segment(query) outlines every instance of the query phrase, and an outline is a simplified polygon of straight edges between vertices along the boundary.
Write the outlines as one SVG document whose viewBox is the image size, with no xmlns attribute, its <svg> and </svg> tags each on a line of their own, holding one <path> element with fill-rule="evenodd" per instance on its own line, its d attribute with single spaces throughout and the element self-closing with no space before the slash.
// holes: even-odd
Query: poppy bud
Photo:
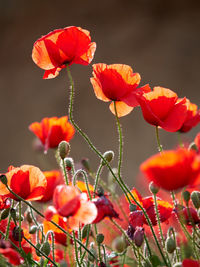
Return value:
<svg viewBox="0 0 200 267">
<path fill-rule="evenodd" d="M 29 224 L 30 224 L 34 221 L 32 219 L 31 213 L 32 212 L 28 211 L 26 213 L 26 219 Z"/>
<path fill-rule="evenodd" d="M 136 205 L 131 203 L 129 206 L 130 213 L 131 212 L 132 212 L 137 210 L 137 206 Z"/>
<path fill-rule="evenodd" d="M 186 191 L 182 192 L 182 194 L 183 198 L 187 205 L 188 201 L 189 203 L 190 197 L 190 192 L 189 191 Z"/>
<path fill-rule="evenodd" d="M 74 164 L 73 159 L 69 157 L 64 159 L 65 165 L 68 171 L 71 171 L 72 167 L 73 169 Z"/>
<path fill-rule="evenodd" d="M 67 155 L 68 155 L 70 151 L 70 147 L 69 143 L 65 141 L 61 141 L 58 146 L 58 148 L 59 154 L 62 160 L 64 160 Z"/>
<path fill-rule="evenodd" d="M 37 243 L 36 246 L 37 249 L 39 249 L 34 251 L 36 251 L 36 255 L 39 257 L 41 257 L 42 256 L 40 252 L 38 250 L 40 250 L 41 246 L 41 244 L 39 243 Z"/>
<path fill-rule="evenodd" d="M 34 225 L 30 227 L 29 232 L 31 234 L 35 234 L 37 230 L 37 226 L 35 225 Z"/>
<path fill-rule="evenodd" d="M 135 244 L 137 247 L 141 247 L 142 244 L 144 240 L 144 228 L 142 227 L 136 227 L 136 229 L 134 233 L 133 237 Z"/>
<path fill-rule="evenodd" d="M 176 244 L 175 240 L 171 237 L 168 237 L 165 244 L 166 246 L 166 248 L 167 252 L 171 254 L 172 253 L 173 253 L 176 248 Z"/>
<path fill-rule="evenodd" d="M 133 236 L 135 231 L 135 227 L 134 229 L 131 225 L 129 225 L 127 231 L 126 232 L 128 236 L 131 240 L 133 240 Z"/>
<path fill-rule="evenodd" d="M 189 145 L 188 150 L 191 150 L 198 151 L 198 149 L 197 145 L 193 142 Z"/>
<path fill-rule="evenodd" d="M 97 189 L 97 192 L 96 192 L 99 197 L 104 196 L 104 190 L 100 185 Z"/>
<path fill-rule="evenodd" d="M 191 194 L 191 198 L 192 202 L 196 209 L 199 209 L 200 207 L 200 192 L 198 191 L 193 191 Z"/>
<path fill-rule="evenodd" d="M 81 160 L 81 162 L 83 166 L 86 171 L 90 172 L 91 169 L 90 168 L 89 159 L 85 158 Z"/>
<path fill-rule="evenodd" d="M 114 250 L 120 253 L 124 251 L 126 248 L 126 244 L 122 238 L 123 237 L 118 236 L 113 240 L 112 245 L 113 250 Z"/>
<path fill-rule="evenodd" d="M 45 255 L 49 256 L 47 255 L 49 255 L 51 250 L 50 245 L 48 241 L 45 241 L 41 246 L 41 251 L 45 253 Z"/>
<path fill-rule="evenodd" d="M 3 220 L 7 218 L 9 214 L 10 210 L 11 209 L 6 209 L 2 211 L 1 216 L 1 220 Z"/>
<path fill-rule="evenodd" d="M 0 181 L 5 185 L 7 185 L 7 179 L 6 175 L 0 175 Z"/>
<path fill-rule="evenodd" d="M 151 193 L 156 195 L 158 193 L 159 189 L 158 185 L 157 187 L 152 181 L 149 185 L 149 189 Z"/>
<path fill-rule="evenodd" d="M 86 226 L 85 224 L 82 230 L 82 239 L 86 238 L 87 234 L 88 230 L 89 232 L 89 226 L 90 226 L 88 223 Z"/>
<path fill-rule="evenodd" d="M 13 208 L 10 209 L 10 214 L 12 218 L 16 225 L 16 210 Z"/>
<path fill-rule="evenodd" d="M 104 239 L 104 235 L 102 234 L 98 234 L 96 238 L 97 243 L 99 243 L 99 244 L 103 243 Z"/>
<path fill-rule="evenodd" d="M 12 234 L 13 239 L 16 241 L 20 241 L 20 239 L 22 240 L 24 236 L 23 229 L 20 229 L 19 226 L 15 226 L 13 229 Z M 20 237 L 21 235 L 21 238 Z"/>
<path fill-rule="evenodd" d="M 113 160 L 114 156 L 114 152 L 112 151 L 106 151 L 103 155 L 104 159 L 108 162 L 111 162 Z M 103 166 L 107 164 L 102 161 L 102 163 L 101 163 Z"/>
</svg>

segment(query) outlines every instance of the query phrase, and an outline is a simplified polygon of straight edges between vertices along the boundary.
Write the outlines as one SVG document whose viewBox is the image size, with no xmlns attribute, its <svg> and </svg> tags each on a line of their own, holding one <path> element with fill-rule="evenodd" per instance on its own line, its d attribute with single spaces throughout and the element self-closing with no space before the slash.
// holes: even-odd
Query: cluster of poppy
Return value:
<svg viewBox="0 0 200 267">
<path fill-rule="evenodd" d="M 51 200 L 53 204 L 48 206 L 44 215 L 43 226 L 45 234 L 53 231 L 56 244 L 66 246 L 74 243 L 64 232 L 77 234 L 78 230 L 87 224 L 98 224 L 106 218 L 118 219 L 120 224 L 124 214 L 111 202 L 106 194 L 97 195 L 92 186 L 88 185 L 90 192 L 94 195 L 93 200 L 89 198 L 85 184 L 78 181 L 75 186 L 70 183 L 65 185 L 62 173 L 56 170 L 43 173 L 39 168 L 29 165 L 23 165 L 19 167 L 10 166 L 6 174 L 6 183 L 0 183 L 0 210 L 10 210 L 11 204 L 10 198 L 18 202 L 17 195 L 28 201 L 46 202 Z M 200 111 L 196 105 L 192 103 L 186 98 L 178 98 L 177 94 L 169 89 L 161 87 L 154 87 L 152 91 L 149 85 L 139 86 L 141 78 L 139 73 L 134 73 L 130 66 L 122 64 L 107 65 L 103 63 L 93 64 L 93 76 L 90 80 L 97 98 L 106 102 L 111 102 L 109 107 L 112 113 L 119 117 L 129 114 L 135 107 L 140 106 L 145 120 L 150 124 L 170 132 L 188 132 L 200 122 Z M 39 67 L 45 70 L 44 79 L 55 78 L 62 69 L 75 64 L 89 65 L 93 59 L 97 44 L 91 41 L 90 32 L 79 27 L 72 26 L 62 29 L 55 30 L 37 40 L 34 45 L 32 53 L 32 59 Z M 194 140 L 196 150 L 181 148 L 156 154 L 141 164 L 140 168 L 147 178 L 158 186 L 169 191 L 177 190 L 187 186 L 198 186 L 200 181 L 200 132 Z M 132 204 L 136 204 L 136 208 L 130 211 L 128 203 L 125 198 L 123 209 L 127 211 L 128 216 L 123 227 L 127 229 L 128 237 L 133 240 L 139 248 L 143 243 L 145 227 L 149 224 L 140 207 L 145 210 L 153 226 L 158 224 L 154 204 L 154 198 L 150 196 L 143 198 L 134 187 L 131 192 L 137 203 L 132 200 Z M 41 142 L 46 153 L 49 148 L 57 148 L 61 141 L 69 142 L 73 138 L 75 131 L 67 116 L 60 117 L 45 118 L 40 122 L 32 123 L 29 128 Z M 26 253 L 32 253 L 34 260 L 39 261 L 39 256 L 27 242 L 26 238 L 30 240 L 36 245 L 38 237 L 29 233 L 32 222 L 29 221 L 29 226 L 23 222 L 21 236 L 19 241 L 19 230 L 16 221 L 0 220 L 0 231 L 5 235 L 9 224 L 9 239 Z M 179 217 L 184 219 L 184 223 L 189 226 L 195 224 L 200 225 L 200 220 L 196 210 L 192 207 L 178 205 L 173 208 L 172 204 L 157 197 L 160 222 L 165 224 L 175 213 Z M 21 256 L 8 241 L 0 239 L 0 253 L 6 257 L 12 265 L 18 265 L 24 262 Z M 64 258 L 63 251 L 57 247 L 54 254 L 50 253 L 49 258 L 55 258 L 56 262 L 61 262 Z M 184 259 L 181 266 L 199 266 L 199 262 L 192 259 Z M 99 262 L 97 266 L 108 266 L 103 262 Z M 118 266 L 115 258 L 109 261 Z M 71 172 L 67 168 L 65 172 Z M 104 227 L 103 232 L 108 228 Z"/>
</svg>

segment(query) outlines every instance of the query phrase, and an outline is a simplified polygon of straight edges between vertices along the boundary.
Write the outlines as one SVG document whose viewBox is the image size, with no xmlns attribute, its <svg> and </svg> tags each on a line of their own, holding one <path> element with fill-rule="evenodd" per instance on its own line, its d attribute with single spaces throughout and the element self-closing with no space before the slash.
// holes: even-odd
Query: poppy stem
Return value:
<svg viewBox="0 0 200 267">
<path fill-rule="evenodd" d="M 76 241 L 75 232 L 74 230 L 73 233 L 74 247 L 75 253 L 76 261 L 79 267 L 81 267 L 80 262 L 79 264 L 78 250 Z"/>
<path fill-rule="evenodd" d="M 11 213 L 9 213 L 8 224 L 7 223 L 6 233 L 5 240 L 7 240 L 9 236 L 9 232 L 11 219 Z M 11 208 L 15 207 L 14 206 L 14 200 L 12 200 L 12 203 Z"/>
<path fill-rule="evenodd" d="M 51 239 L 52 245 L 51 243 L 52 247 L 52 257 L 54 262 L 55 260 L 55 241 L 54 234 L 52 230 L 51 230 L 47 232 L 46 237 L 46 241 L 48 241 L 49 234 L 50 236 L 51 234 Z"/>
<path fill-rule="evenodd" d="M 163 148 L 160 142 L 159 133 L 158 126 L 154 127 L 156 128 L 156 136 L 158 147 L 158 151 L 161 152 L 163 151 Z"/>
<path fill-rule="evenodd" d="M 83 175 L 87 190 L 89 198 L 90 198 L 91 201 L 92 199 L 91 192 L 90 192 L 88 180 L 87 174 L 84 170 L 80 169 L 81 170 L 77 170 L 74 175 L 72 179 L 73 186 L 77 185 L 76 184 L 76 182 L 78 174 L 82 174 Z"/>
<path fill-rule="evenodd" d="M 66 185 L 69 185 L 68 176 L 66 170 L 65 162 L 63 158 L 62 161 L 62 167 L 65 179 Z"/>
<path fill-rule="evenodd" d="M 120 124 L 118 114 L 117 115 L 116 101 L 114 101 L 114 106 L 116 121 L 118 130 L 119 138 L 119 152 L 118 167 L 118 174 L 120 178 L 121 176 L 121 168 L 122 162 L 123 146 L 122 130 L 122 128 Z"/>
<path fill-rule="evenodd" d="M 19 202 L 19 246 L 21 250 L 22 246 L 21 248 L 22 235 L 21 223 L 22 209 L 22 205 L 20 200 Z"/>
<path fill-rule="evenodd" d="M 96 195 L 95 194 L 97 189 L 100 176 L 102 169 L 104 165 L 104 164 L 101 163 L 98 168 L 97 172 L 96 173 L 94 186 L 93 197 L 94 199 Z"/>
</svg>

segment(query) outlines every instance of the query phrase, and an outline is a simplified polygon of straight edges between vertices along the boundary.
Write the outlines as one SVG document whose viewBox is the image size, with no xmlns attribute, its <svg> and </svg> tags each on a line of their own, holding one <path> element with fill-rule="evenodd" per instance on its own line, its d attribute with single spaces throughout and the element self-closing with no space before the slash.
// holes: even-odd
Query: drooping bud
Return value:
<svg viewBox="0 0 200 267">
<path fill-rule="evenodd" d="M 106 151 L 103 155 L 104 159 L 108 162 L 111 162 L 113 160 L 114 156 L 114 152 L 112 151 Z M 104 166 L 107 164 L 104 162 L 103 161 L 103 159 L 101 164 Z"/>
<path fill-rule="evenodd" d="M 175 240 L 171 237 L 168 237 L 165 244 L 167 252 L 171 254 L 172 253 L 173 253 L 176 248 L 176 244 Z"/>
<path fill-rule="evenodd" d="M 35 250 L 37 256 L 39 257 L 43 256 L 42 255 L 38 250 L 40 250 L 41 246 L 41 244 L 39 243 L 37 243 L 36 246 L 37 249 L 39 249 L 37 250 Z"/>
<path fill-rule="evenodd" d="M 12 234 L 13 239 L 16 241 L 20 241 L 21 238 L 21 242 L 24 236 L 23 229 L 20 229 L 19 226 L 15 226 L 13 229 Z"/>
<path fill-rule="evenodd" d="M 137 247 L 141 247 L 142 243 L 143 245 L 144 237 L 144 228 L 142 227 L 136 227 L 133 237 L 135 244 Z"/>
<path fill-rule="evenodd" d="M 47 254 L 47 257 L 50 253 L 51 249 L 50 245 L 48 241 L 45 241 L 41 246 L 41 251 L 45 253 L 46 256 Z"/>
<path fill-rule="evenodd" d="M 91 168 L 90 170 L 90 166 L 89 159 L 87 158 L 83 158 L 81 161 L 81 163 L 86 171 L 90 172 Z"/>
<path fill-rule="evenodd" d="M 154 184 L 156 183 L 152 182 L 149 184 L 149 189 L 151 193 L 156 195 L 158 193 L 159 189 L 160 188 L 156 185 Z"/>
<path fill-rule="evenodd" d="M 129 206 L 130 213 L 131 212 L 136 211 L 137 210 L 137 206 L 135 204 L 131 203 Z"/>
<path fill-rule="evenodd" d="M 97 235 L 96 240 L 98 244 L 99 244 L 103 243 L 104 239 L 104 235 L 100 233 L 100 234 Z"/>
<path fill-rule="evenodd" d="M 11 209 L 6 209 L 2 211 L 1 216 L 1 220 L 3 220 L 7 218 L 9 214 L 10 210 Z"/>
<path fill-rule="evenodd" d="M 68 157 L 64 159 L 65 165 L 67 170 L 70 171 L 71 171 L 71 170 L 74 166 L 74 162 L 72 158 Z"/>
<path fill-rule="evenodd" d="M 192 202 L 196 209 L 199 209 L 200 207 L 200 192 L 198 191 L 193 191 L 191 194 L 191 198 Z"/>
<path fill-rule="evenodd" d="M 190 199 L 190 192 L 189 191 L 186 191 L 182 192 L 182 195 L 184 200 L 187 205 Z"/>
<path fill-rule="evenodd" d="M 31 234 L 35 234 L 37 230 L 37 226 L 36 225 L 32 225 L 29 230 L 30 235 Z"/>
<path fill-rule="evenodd" d="M 0 181 L 5 185 L 7 185 L 7 179 L 6 175 L 0 175 Z"/>
<path fill-rule="evenodd" d="M 191 150 L 198 151 L 198 149 L 197 145 L 193 142 L 189 145 L 188 150 Z"/>
<path fill-rule="evenodd" d="M 61 141 L 58 146 L 59 155 L 62 160 L 64 160 L 66 158 L 70 151 L 70 147 L 69 143 L 65 141 Z"/>
</svg>

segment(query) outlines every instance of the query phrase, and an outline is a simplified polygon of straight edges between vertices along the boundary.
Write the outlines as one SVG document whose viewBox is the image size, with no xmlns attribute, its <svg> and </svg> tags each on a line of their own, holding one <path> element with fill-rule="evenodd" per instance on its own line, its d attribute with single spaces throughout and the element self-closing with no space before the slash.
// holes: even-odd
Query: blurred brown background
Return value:
<svg viewBox="0 0 200 267">
<path fill-rule="evenodd" d="M 91 33 L 92 41 L 97 42 L 97 49 L 93 63 L 103 62 L 108 64 L 117 63 L 124 63 L 132 66 L 134 71 L 139 72 L 142 77 L 141 86 L 149 82 L 152 87 L 158 85 L 169 88 L 177 92 L 180 97 L 186 96 L 193 102 L 199 105 L 200 95 L 199 81 L 200 44 L 200 0 L 182 1 L 170 0 L 166 1 L 154 0 L 103 0 L 99 1 L 83 0 L 70 1 L 66 0 L 55 1 L 51 0 L 0 0 L 0 29 L 1 33 L 0 52 L 0 119 L 1 123 L 0 134 L 0 172 L 5 172 L 9 165 L 34 164 L 44 170 L 57 167 L 53 154 L 50 149 L 47 156 L 35 152 L 32 148 L 33 135 L 28 129 L 28 125 L 35 121 L 41 121 L 42 117 L 46 117 L 66 115 L 68 103 L 68 83 L 66 71 L 62 71 L 58 77 L 52 80 L 42 80 L 43 72 L 32 62 L 31 55 L 33 43 L 41 36 L 54 29 L 73 25 L 88 29 Z M 114 117 L 109 110 L 108 104 L 96 99 L 89 81 L 93 66 L 86 66 L 72 65 L 71 70 L 75 81 L 76 91 L 74 114 L 75 120 L 83 130 L 87 132 L 95 145 L 103 152 L 107 150 L 114 150 L 117 160 L 118 137 Z M 155 129 L 144 121 L 139 108 L 136 108 L 131 114 L 121 119 L 124 137 L 123 172 L 124 179 L 132 186 L 139 171 L 139 164 L 149 156 L 157 152 L 155 134 Z M 89 157 L 94 170 L 97 168 L 98 160 L 77 133 L 71 143 L 71 156 L 78 162 L 84 157 Z M 160 135 L 164 148 L 173 148 L 178 140 L 176 134 L 168 133 L 161 130 Z M 200 125 L 184 136 L 184 140 L 193 140 L 200 127 Z"/>
</svg>

